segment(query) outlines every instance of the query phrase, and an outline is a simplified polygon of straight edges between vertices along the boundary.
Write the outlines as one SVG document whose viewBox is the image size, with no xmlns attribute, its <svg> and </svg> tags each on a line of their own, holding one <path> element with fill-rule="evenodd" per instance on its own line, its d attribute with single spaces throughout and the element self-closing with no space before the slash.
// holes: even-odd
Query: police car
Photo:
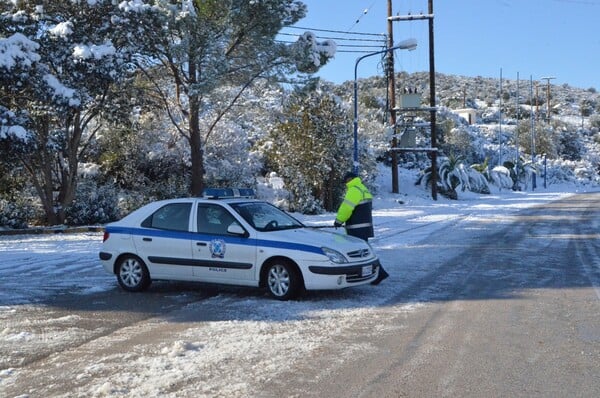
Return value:
<svg viewBox="0 0 600 398">
<path fill-rule="evenodd" d="M 309 290 L 340 289 L 369 283 L 377 278 L 380 263 L 369 244 L 355 237 L 305 226 L 301 222 L 269 203 L 254 199 L 252 190 L 223 189 L 207 190 L 202 198 L 182 198 L 154 202 L 140 208 L 119 221 L 106 226 L 101 250 L 99 256 L 105 270 L 116 276 L 119 285 L 125 290 L 135 292 L 148 288 L 152 280 L 193 281 L 265 288 L 273 298 L 284 300 L 291 299 L 304 289 Z"/>
</svg>

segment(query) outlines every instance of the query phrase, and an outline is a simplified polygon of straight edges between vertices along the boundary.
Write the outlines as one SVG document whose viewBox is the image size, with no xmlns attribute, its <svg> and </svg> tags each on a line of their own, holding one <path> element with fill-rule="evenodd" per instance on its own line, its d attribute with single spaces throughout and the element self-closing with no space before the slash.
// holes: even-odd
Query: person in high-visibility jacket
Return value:
<svg viewBox="0 0 600 398">
<path fill-rule="evenodd" d="M 354 236 L 358 237 L 366 241 L 370 238 L 374 236 L 372 217 L 372 195 L 356 174 L 352 173 L 347 173 L 344 178 L 346 185 L 346 192 L 343 201 L 339 206 L 335 222 L 335 227 L 341 227 L 345 222 L 345 228 L 348 234 Z"/>
<path fill-rule="evenodd" d="M 372 202 L 373 196 L 362 182 L 358 175 L 352 172 L 348 172 L 344 177 L 344 181 L 347 189 L 343 200 L 339 207 L 334 224 L 336 228 L 340 227 L 345 224 L 345 228 L 348 235 L 354 236 L 362 239 L 368 242 L 368 238 L 373 237 L 374 233 L 372 215 Z M 380 266 L 378 278 L 371 284 L 377 284 L 390 275 Z"/>
</svg>

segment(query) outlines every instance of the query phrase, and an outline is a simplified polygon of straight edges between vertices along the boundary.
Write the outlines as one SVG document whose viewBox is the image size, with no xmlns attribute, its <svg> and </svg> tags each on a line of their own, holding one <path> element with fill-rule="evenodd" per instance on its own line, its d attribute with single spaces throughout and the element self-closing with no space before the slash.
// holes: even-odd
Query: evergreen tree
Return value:
<svg viewBox="0 0 600 398">
<path fill-rule="evenodd" d="M 324 209 L 330 211 L 335 209 L 344 190 L 342 179 L 344 174 L 352 168 L 352 128 L 347 110 L 336 96 L 318 90 L 311 92 L 298 93 L 291 97 L 284 109 L 284 120 L 271 132 L 267 157 L 270 166 L 282 176 L 290 192 L 294 195 L 292 203 L 297 210 L 307 213 L 318 213 Z"/>
<path fill-rule="evenodd" d="M 25 170 L 40 199 L 49 224 L 62 224 L 65 220 L 65 209 L 72 201 L 76 193 L 79 159 L 86 154 L 89 143 L 94 137 L 102 117 L 108 118 L 120 111 L 120 90 L 126 81 L 130 67 L 129 59 L 133 52 L 126 42 L 128 24 L 121 24 L 118 9 L 111 0 L 85 1 L 60 0 L 50 1 L 21 0 L 12 2 L 3 2 L 0 6 L 0 47 L 6 55 L 0 67 L 0 111 L 3 115 L 0 130 L 1 149 Z"/>
<path fill-rule="evenodd" d="M 265 0 L 257 1 L 235 0 L 182 0 L 178 1 L 154 0 L 145 5 L 141 2 L 123 2 L 122 7 L 128 12 L 132 24 L 143 30 L 132 39 L 138 41 L 145 56 L 138 58 L 138 65 L 151 80 L 167 75 L 171 80 L 168 86 L 154 84 L 155 93 L 163 100 L 166 111 L 177 130 L 189 142 L 191 165 L 191 194 L 199 194 L 203 191 L 205 170 L 204 159 L 204 150 L 217 125 L 236 103 L 246 89 L 259 79 L 287 79 L 293 72 L 313 73 L 333 55 L 336 46 L 333 42 L 317 43 L 313 34 L 305 33 L 293 46 L 278 42 L 275 38 L 282 27 L 292 25 L 306 14 L 306 6 L 297 0 Z M 224 85 L 237 88 L 217 103 L 209 102 L 210 94 Z M 211 122 L 202 125 L 201 119 L 207 120 Z"/>
</svg>

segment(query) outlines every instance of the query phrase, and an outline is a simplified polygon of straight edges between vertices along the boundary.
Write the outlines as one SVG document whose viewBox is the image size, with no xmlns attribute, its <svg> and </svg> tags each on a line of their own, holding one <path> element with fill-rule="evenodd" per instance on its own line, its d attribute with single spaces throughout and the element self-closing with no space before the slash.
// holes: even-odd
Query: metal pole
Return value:
<svg viewBox="0 0 600 398">
<path fill-rule="evenodd" d="M 546 116 L 548 124 L 550 121 L 550 79 L 552 78 L 546 78 L 547 80 L 547 112 Z"/>
<path fill-rule="evenodd" d="M 519 175 L 518 170 L 519 166 L 519 131 L 518 129 L 520 117 L 520 100 L 519 95 L 520 97 L 519 86 L 519 72 L 517 72 L 516 91 L 516 107 L 517 123 L 517 127 L 515 130 L 516 135 L 515 137 L 516 157 L 515 166 L 516 180 L 517 189 L 520 190 L 518 180 L 519 182 Z"/>
<path fill-rule="evenodd" d="M 356 60 L 354 72 L 354 109 L 353 132 L 353 138 L 354 142 L 353 151 L 353 172 L 358 175 L 358 168 L 359 164 L 358 159 L 358 106 L 357 95 L 358 91 L 357 76 L 357 67 L 359 62 L 362 58 Z"/>
<path fill-rule="evenodd" d="M 499 109 L 499 132 L 498 136 L 499 150 L 499 159 L 498 164 L 501 165 L 503 164 L 502 157 L 503 159 L 502 148 L 502 94 L 503 96 L 502 87 L 502 68 L 500 68 L 500 75 L 499 88 L 500 92 Z"/>
<path fill-rule="evenodd" d="M 544 154 L 544 187 L 546 190 L 547 186 L 547 157 L 545 153 Z"/>
<path fill-rule="evenodd" d="M 398 158 L 396 151 L 393 149 L 397 147 L 396 126 L 397 121 L 396 114 L 395 84 L 394 59 L 393 52 L 389 52 L 387 60 L 388 92 L 390 115 L 390 125 L 394 133 L 391 144 L 392 149 L 391 153 L 392 193 L 399 193 Z M 387 0 L 388 32 L 388 48 L 393 47 L 393 22 L 388 18 L 392 16 L 392 0 Z"/>
<path fill-rule="evenodd" d="M 434 48 L 433 2 L 433 0 L 428 0 L 428 13 L 432 16 L 429 19 L 429 56 L 430 78 L 430 105 L 432 109 L 430 113 L 431 127 L 431 145 L 433 149 L 437 148 L 436 117 L 436 110 L 435 71 Z M 431 174 L 432 192 L 432 198 L 437 201 L 437 151 L 431 151 L 432 170 Z"/>
<path fill-rule="evenodd" d="M 532 192 L 536 187 L 536 182 L 535 161 L 535 132 L 534 115 L 532 99 L 533 95 L 533 82 L 531 74 L 530 77 L 530 93 L 531 115 L 531 151 L 532 173 Z M 537 96 L 536 98 L 536 106 L 537 104 Z M 537 84 L 536 87 L 537 90 Z"/>
</svg>

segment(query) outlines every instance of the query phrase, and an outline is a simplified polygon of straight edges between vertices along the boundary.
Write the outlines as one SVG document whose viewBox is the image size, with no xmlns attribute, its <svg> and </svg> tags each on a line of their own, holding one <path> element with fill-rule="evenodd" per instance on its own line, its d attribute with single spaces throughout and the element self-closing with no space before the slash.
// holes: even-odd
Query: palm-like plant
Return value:
<svg viewBox="0 0 600 398">
<path fill-rule="evenodd" d="M 441 158 L 438 168 L 438 189 L 442 195 L 446 196 L 452 199 L 458 199 L 457 190 L 466 191 L 467 190 L 480 193 L 488 193 L 490 192 L 487 180 L 481 172 L 476 167 L 464 165 L 464 157 L 451 154 L 447 157 Z M 423 185 L 426 187 L 431 184 L 431 166 L 423 171 L 423 173 L 417 180 L 416 185 Z"/>
</svg>

